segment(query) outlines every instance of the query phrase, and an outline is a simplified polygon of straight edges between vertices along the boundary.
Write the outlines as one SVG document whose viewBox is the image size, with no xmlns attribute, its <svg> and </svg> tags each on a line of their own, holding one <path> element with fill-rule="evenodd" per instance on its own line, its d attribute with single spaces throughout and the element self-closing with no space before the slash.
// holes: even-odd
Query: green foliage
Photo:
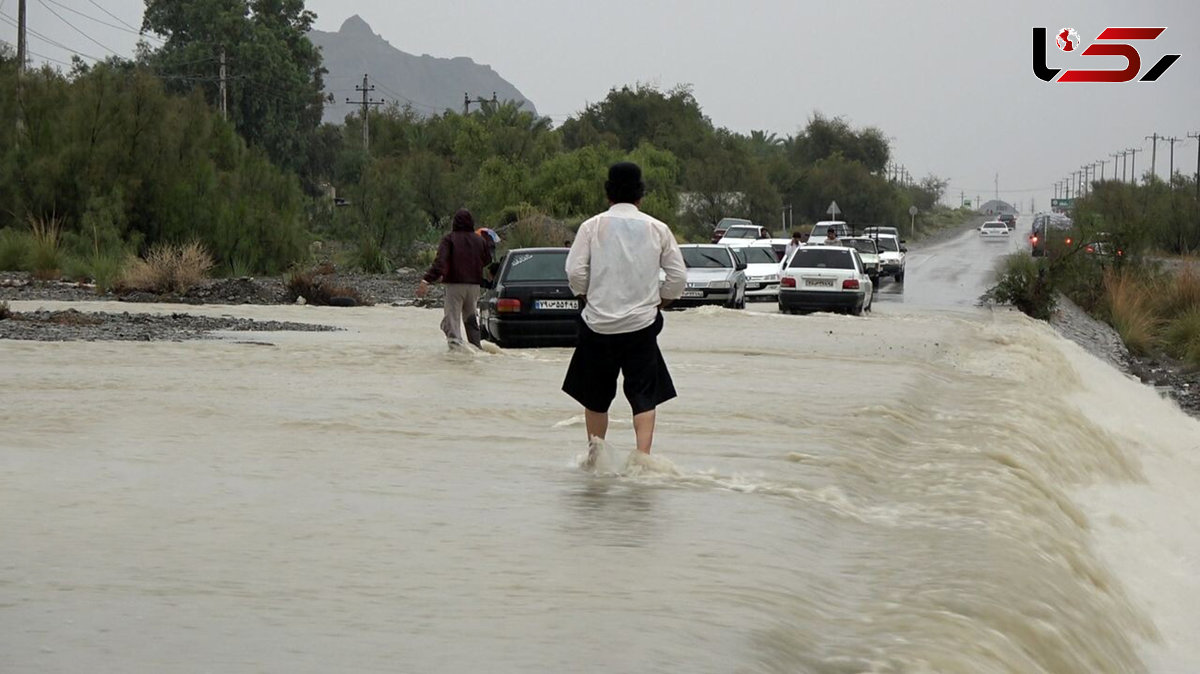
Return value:
<svg viewBox="0 0 1200 674">
<path fill-rule="evenodd" d="M 1024 253 L 1013 253 L 1000 260 L 997 271 L 997 283 L 984 294 L 983 299 L 995 303 L 1012 305 L 1031 317 L 1042 320 L 1048 320 L 1056 305 L 1056 293 L 1050 279 L 1049 262 L 1043 258 L 1035 259 Z"/>
<path fill-rule="evenodd" d="M 881 173 L 885 167 L 890 155 L 889 145 L 883 132 L 873 127 L 855 132 L 842 117 L 829 118 L 815 112 L 807 126 L 791 143 L 790 153 L 798 165 L 812 165 L 822 160 L 838 156 L 860 164 L 870 173 Z"/>
<path fill-rule="evenodd" d="M 502 237 L 502 245 L 505 250 L 533 247 L 562 247 L 565 242 L 573 239 L 574 233 L 561 222 L 540 214 L 531 214 L 503 229 L 500 233 Z"/>
<path fill-rule="evenodd" d="M 170 91 L 184 95 L 198 89 L 211 107 L 219 107 L 219 84 L 216 77 L 222 52 L 228 68 L 227 103 L 230 122 L 250 145 L 263 148 L 274 164 L 295 171 L 304 171 L 307 178 L 317 180 L 308 161 L 322 114 L 322 74 L 320 53 L 306 37 L 317 15 L 305 9 L 303 0 L 146 0 L 143 28 L 166 38 L 162 47 L 143 54 L 142 61 L 164 75 Z"/>
<path fill-rule="evenodd" d="M 62 247 L 62 232 L 61 221 L 53 217 L 48 218 L 30 218 L 31 238 L 31 248 L 29 252 L 28 261 L 29 268 L 35 278 L 45 280 L 57 278 L 63 269 L 66 257 Z"/>
<path fill-rule="evenodd" d="M 33 245 L 32 233 L 26 231 L 22 231 L 15 228 L 6 228 L 0 231 L 0 271 L 27 271 L 29 267 L 29 258 Z"/>
<path fill-rule="evenodd" d="M 1177 173 L 1171 183 L 1152 178 L 1145 184 L 1138 185 L 1112 180 L 1095 183 L 1091 192 L 1075 202 L 1073 217 L 1076 223 L 1089 227 L 1094 231 L 1109 232 L 1111 242 L 1135 258 L 1148 247 L 1179 254 L 1185 254 L 1200 249 L 1200 202 L 1197 198 L 1195 179 Z"/>
</svg>

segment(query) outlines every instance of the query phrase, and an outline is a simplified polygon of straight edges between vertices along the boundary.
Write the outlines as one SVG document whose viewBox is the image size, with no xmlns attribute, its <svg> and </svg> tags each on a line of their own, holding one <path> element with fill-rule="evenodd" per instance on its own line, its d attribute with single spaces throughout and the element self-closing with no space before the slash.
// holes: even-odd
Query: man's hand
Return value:
<svg viewBox="0 0 1200 674">
<path fill-rule="evenodd" d="M 416 291 L 416 296 L 418 299 L 423 298 L 428 294 L 429 287 L 429 283 L 423 279 L 419 285 Z"/>
<path fill-rule="evenodd" d="M 659 309 L 664 309 L 670 306 L 673 300 L 668 299 L 664 298 L 660 298 L 660 303 L 658 306 Z"/>
</svg>

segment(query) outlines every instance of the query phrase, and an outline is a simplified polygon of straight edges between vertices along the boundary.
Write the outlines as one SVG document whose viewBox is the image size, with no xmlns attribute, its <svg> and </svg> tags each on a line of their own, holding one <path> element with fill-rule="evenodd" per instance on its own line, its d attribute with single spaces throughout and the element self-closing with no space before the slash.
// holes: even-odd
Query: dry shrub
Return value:
<svg viewBox="0 0 1200 674">
<path fill-rule="evenodd" d="M 1129 271 L 1114 272 L 1107 271 L 1104 278 L 1105 297 L 1112 325 L 1133 353 L 1144 354 L 1148 353 L 1154 342 L 1155 335 L 1160 323 L 1155 311 L 1156 284 L 1139 279 Z"/>
<path fill-rule="evenodd" d="M 357 290 L 346 286 L 339 285 L 332 279 L 310 271 L 297 270 L 290 273 L 286 278 L 285 285 L 289 302 L 295 302 L 297 298 L 303 297 L 307 304 L 322 306 L 362 306 L 368 304 Z"/>
<path fill-rule="evenodd" d="M 48 218 L 29 218 L 32 237 L 32 243 L 29 253 L 29 263 L 33 277 L 39 280 L 47 280 L 60 278 L 63 261 L 61 242 L 62 229 L 60 220 L 52 216 Z"/>
<path fill-rule="evenodd" d="M 203 280 L 214 263 L 212 258 L 203 245 L 196 241 L 181 245 L 167 244 L 156 244 L 148 253 L 146 258 L 134 260 L 127 268 L 120 285 L 125 290 L 137 290 L 165 294 L 170 293 L 183 294 Z"/>
</svg>

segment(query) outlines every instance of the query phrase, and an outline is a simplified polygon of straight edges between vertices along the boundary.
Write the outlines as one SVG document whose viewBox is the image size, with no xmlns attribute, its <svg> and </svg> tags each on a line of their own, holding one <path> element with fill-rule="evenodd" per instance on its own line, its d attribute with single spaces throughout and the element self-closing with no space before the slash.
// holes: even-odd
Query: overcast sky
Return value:
<svg viewBox="0 0 1200 674">
<path fill-rule="evenodd" d="M 1107 176 L 1114 170 L 1110 154 L 1128 148 L 1145 148 L 1135 159 L 1139 174 L 1150 167 L 1152 132 L 1186 139 L 1174 145 L 1176 170 L 1195 172 L 1198 142 L 1185 134 L 1200 132 L 1200 3 L 1191 1 L 1151 2 L 1129 0 L 944 2 L 745 0 L 619 0 L 580 2 L 569 0 L 307 0 L 321 30 L 336 31 L 347 17 L 357 13 L 398 50 L 442 57 L 465 56 L 492 67 L 558 123 L 617 86 L 642 82 L 665 88 L 687 83 L 713 123 L 741 132 L 762 129 L 782 136 L 796 134 L 813 112 L 845 117 L 852 125 L 875 125 L 892 139 L 894 158 L 917 177 L 932 173 L 950 180 L 949 202 L 958 203 L 958 195 L 992 197 L 997 173 L 1001 198 L 1046 207 L 1054 183 L 1086 163 L 1108 158 Z M 1183 55 L 1156 83 L 1094 84 L 1047 84 L 1033 76 L 1031 66 L 1031 27 L 1075 28 L 1086 46 L 1107 26 L 1158 26 L 1169 28 L 1157 41 L 1138 43 L 1145 73 L 1164 53 Z M 62 47 L 31 34 L 29 46 L 35 62 L 70 59 L 64 46 L 89 56 L 130 55 L 138 36 L 92 19 L 121 26 L 109 13 L 138 28 L 144 4 L 139 0 L 28 0 L 29 27 Z M 1049 67 L 1121 69 L 1123 59 L 1064 53 L 1049 45 Z M 18 0 L 0 0 L 0 39 L 13 44 Z M 1170 146 L 1159 142 L 1157 172 L 1165 177 Z"/>
</svg>

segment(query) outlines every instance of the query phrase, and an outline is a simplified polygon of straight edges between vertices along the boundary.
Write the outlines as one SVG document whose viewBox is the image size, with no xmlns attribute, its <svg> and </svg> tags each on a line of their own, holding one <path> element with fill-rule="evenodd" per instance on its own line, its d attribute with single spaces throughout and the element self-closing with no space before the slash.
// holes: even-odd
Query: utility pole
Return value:
<svg viewBox="0 0 1200 674">
<path fill-rule="evenodd" d="M 1170 158 L 1168 180 L 1169 185 L 1173 180 L 1174 168 L 1174 144 L 1181 139 L 1174 137 L 1169 138 L 1163 138 L 1164 142 L 1169 142 L 1170 146 Z"/>
<path fill-rule="evenodd" d="M 26 0 L 18 0 L 17 58 L 16 89 L 17 112 L 16 116 L 17 142 L 19 143 L 24 127 L 22 82 L 27 59 L 26 40 Z"/>
<path fill-rule="evenodd" d="M 1105 166 L 1108 162 L 1108 160 L 1097 160 L 1097 164 L 1099 165 L 1101 170 L 1100 175 L 1100 180 L 1102 183 L 1105 179 Z"/>
<path fill-rule="evenodd" d="M 369 92 L 374 91 L 374 85 L 369 85 L 368 79 L 368 75 L 364 74 L 362 87 L 356 86 L 355 90 L 362 93 L 362 99 L 359 103 L 362 108 L 362 140 L 364 152 L 369 153 L 369 112 L 370 106 L 375 106 L 383 104 L 382 100 L 377 101 L 373 99 L 369 98 Z M 346 103 L 354 103 L 348 97 Z"/>
<path fill-rule="evenodd" d="M 960 190 L 960 208 L 966 207 L 965 206 L 965 191 Z"/>
<path fill-rule="evenodd" d="M 1196 187 L 1197 195 L 1197 199 L 1200 200 L 1200 132 L 1194 133 L 1196 134 L 1190 133 L 1186 134 L 1188 138 L 1195 138 L 1198 140 L 1197 155 Z"/>
<path fill-rule="evenodd" d="M 996 172 L 994 180 L 994 187 L 995 193 L 994 197 L 996 201 L 999 201 L 998 190 L 998 172 Z"/>
<path fill-rule="evenodd" d="M 1113 180 L 1116 181 L 1117 166 L 1118 162 L 1117 159 L 1120 155 L 1120 153 L 1112 153 L 1108 155 L 1113 158 L 1112 162 L 1114 165 L 1114 172 L 1113 170 L 1114 175 Z"/>
<path fill-rule="evenodd" d="M 1136 169 L 1136 153 L 1143 150 L 1140 148 L 1136 149 L 1128 149 L 1127 151 L 1131 154 L 1132 160 L 1130 168 L 1130 174 L 1131 182 L 1136 185 L 1137 184 Z"/>
<path fill-rule="evenodd" d="M 463 112 L 464 116 L 469 114 L 471 104 L 483 105 L 488 103 L 492 104 L 494 110 L 498 105 L 498 100 L 496 92 L 493 92 L 492 97 L 490 101 L 478 95 L 475 100 L 471 100 L 468 93 L 464 92 L 464 104 Z"/>
<path fill-rule="evenodd" d="M 219 85 L 220 97 L 220 109 L 223 119 L 227 120 L 227 100 L 226 77 L 226 50 L 222 45 L 220 56 L 220 81 Z"/>
<path fill-rule="evenodd" d="M 1159 134 L 1156 132 L 1150 136 L 1144 138 L 1153 140 L 1152 149 L 1152 168 L 1151 172 L 1152 176 L 1157 177 L 1156 172 L 1156 153 L 1157 143 L 1160 138 Z"/>
</svg>

